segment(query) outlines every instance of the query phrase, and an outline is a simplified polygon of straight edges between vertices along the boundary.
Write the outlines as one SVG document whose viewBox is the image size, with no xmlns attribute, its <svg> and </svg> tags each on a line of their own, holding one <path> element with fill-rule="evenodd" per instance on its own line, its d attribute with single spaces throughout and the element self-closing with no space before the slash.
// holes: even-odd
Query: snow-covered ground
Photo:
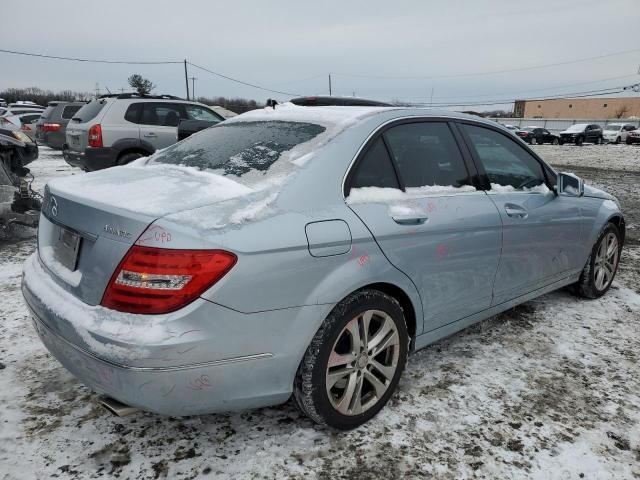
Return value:
<svg viewBox="0 0 640 480">
<path fill-rule="evenodd" d="M 396 396 L 374 420 L 352 432 L 339 433 L 320 428 L 299 415 L 291 403 L 278 407 L 235 413 L 176 419 L 143 413 L 122 418 L 112 417 L 95 404 L 95 395 L 71 376 L 46 352 L 33 330 L 20 294 L 21 264 L 36 246 L 33 238 L 0 245 L 0 479 L 113 477 L 138 479 L 149 478 L 439 478 L 640 479 L 640 240 L 635 227 L 622 258 L 620 275 L 609 293 L 597 301 L 583 301 L 562 290 L 539 298 L 432 345 L 411 357 Z M 640 146 L 560 147 L 540 146 L 535 149 L 555 165 L 609 169 L 592 172 L 597 185 L 601 178 L 614 194 L 623 185 L 622 205 L 639 205 L 638 174 L 615 176 L 618 170 L 640 172 Z M 42 148 L 40 159 L 32 165 L 38 189 L 51 177 L 82 173 L 65 165 L 58 153 Z"/>
</svg>

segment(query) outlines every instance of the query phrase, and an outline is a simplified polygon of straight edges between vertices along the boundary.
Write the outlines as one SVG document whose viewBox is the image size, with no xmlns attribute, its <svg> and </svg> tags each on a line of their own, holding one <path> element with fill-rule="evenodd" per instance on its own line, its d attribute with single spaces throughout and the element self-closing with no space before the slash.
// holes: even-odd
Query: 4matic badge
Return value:
<svg viewBox="0 0 640 480">
<path fill-rule="evenodd" d="M 111 225 L 107 224 L 105 224 L 103 229 L 104 231 L 105 232 L 115 236 L 128 239 L 132 237 L 131 233 L 127 231 Z"/>
</svg>

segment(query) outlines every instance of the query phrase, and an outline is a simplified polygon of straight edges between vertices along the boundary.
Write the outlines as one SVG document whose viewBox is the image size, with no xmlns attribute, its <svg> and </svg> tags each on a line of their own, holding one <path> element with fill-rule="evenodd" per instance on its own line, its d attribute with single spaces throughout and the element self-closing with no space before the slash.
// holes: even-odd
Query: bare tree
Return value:
<svg viewBox="0 0 640 480">
<path fill-rule="evenodd" d="M 630 110 L 630 108 L 628 104 L 623 104 L 615 111 L 614 116 L 619 119 L 625 117 Z"/>
<path fill-rule="evenodd" d="M 128 78 L 128 82 L 130 86 L 136 90 L 138 94 L 143 95 L 147 95 L 157 86 L 149 80 L 144 78 L 138 74 L 133 74 Z"/>
</svg>

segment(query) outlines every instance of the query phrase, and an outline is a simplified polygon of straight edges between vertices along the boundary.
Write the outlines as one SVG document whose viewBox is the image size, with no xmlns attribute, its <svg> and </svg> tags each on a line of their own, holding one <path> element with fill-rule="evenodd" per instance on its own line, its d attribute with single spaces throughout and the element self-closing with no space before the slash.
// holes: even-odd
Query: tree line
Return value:
<svg viewBox="0 0 640 480">
<path fill-rule="evenodd" d="M 84 92 L 69 90 L 63 90 L 59 91 L 47 90 L 36 87 L 30 87 L 26 88 L 9 88 L 0 91 L 0 98 L 2 98 L 8 103 L 13 103 L 19 101 L 31 101 L 41 105 L 45 106 L 51 101 L 88 101 L 95 97 L 95 93 L 91 92 Z M 209 105 L 221 106 L 238 114 L 255 109 L 263 108 L 264 104 L 251 99 L 223 97 L 209 97 L 199 96 L 196 101 Z"/>
</svg>

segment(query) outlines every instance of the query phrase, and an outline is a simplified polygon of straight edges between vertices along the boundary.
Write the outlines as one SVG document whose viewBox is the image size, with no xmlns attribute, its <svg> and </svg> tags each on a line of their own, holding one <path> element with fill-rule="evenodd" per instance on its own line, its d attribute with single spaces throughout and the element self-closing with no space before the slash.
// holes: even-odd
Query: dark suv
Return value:
<svg viewBox="0 0 640 480">
<path fill-rule="evenodd" d="M 65 142 L 67 125 L 71 119 L 80 108 L 86 104 L 86 102 L 75 102 L 53 101 L 48 103 L 48 107 L 43 112 L 36 124 L 36 130 L 35 134 L 37 141 L 51 148 L 61 150 Z"/>
<path fill-rule="evenodd" d="M 540 127 L 531 126 L 529 127 L 524 127 L 521 129 L 516 131 L 516 135 L 523 139 L 526 143 L 533 144 L 540 144 L 549 143 L 555 145 L 560 144 L 560 137 L 544 128 Z"/>
<path fill-rule="evenodd" d="M 575 124 L 560 133 L 561 143 L 574 143 L 581 146 L 583 142 L 592 142 L 596 144 L 603 144 L 603 131 L 602 127 L 596 124 Z"/>
</svg>

